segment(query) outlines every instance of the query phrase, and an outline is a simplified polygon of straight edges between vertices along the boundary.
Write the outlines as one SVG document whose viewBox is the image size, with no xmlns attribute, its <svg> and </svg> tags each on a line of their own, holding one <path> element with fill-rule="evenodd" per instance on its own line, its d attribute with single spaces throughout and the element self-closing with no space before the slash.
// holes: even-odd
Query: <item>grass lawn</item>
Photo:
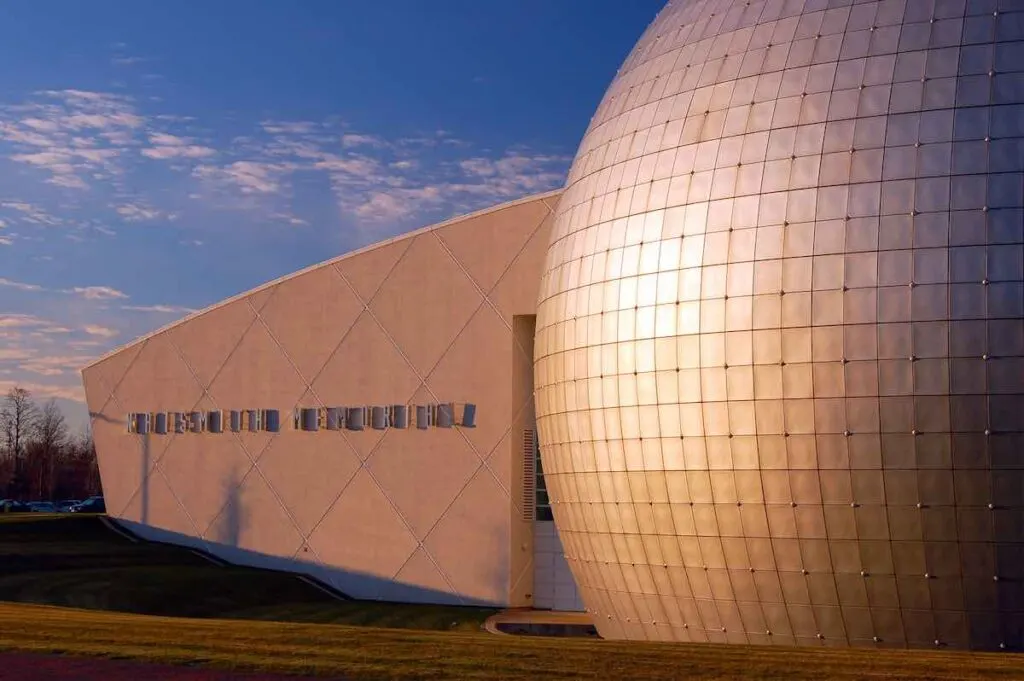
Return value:
<svg viewBox="0 0 1024 681">
<path fill-rule="evenodd" d="M 219 567 L 182 547 L 144 542 L 134 543 L 108 529 L 96 516 L 29 514 L 0 514 L 0 600 L 168 616 L 292 621 L 425 629 L 461 629 L 475 631 L 495 609 L 397 604 L 362 601 L 339 601 L 290 574 L 236 566 Z"/>
<path fill-rule="evenodd" d="M 388 679 L 596 679 L 612 681 L 623 679 L 669 680 L 782 679 L 794 680 L 913 679 L 1024 679 L 1024 657 L 1016 655 L 826 649 L 785 649 L 721 645 L 625 643 L 586 640 L 503 637 L 479 633 L 418 631 L 326 625 L 202 619 L 191 620 L 0 603 L 0 650 L 52 652 L 299 674 L 340 676 L 353 681 Z"/>
</svg>

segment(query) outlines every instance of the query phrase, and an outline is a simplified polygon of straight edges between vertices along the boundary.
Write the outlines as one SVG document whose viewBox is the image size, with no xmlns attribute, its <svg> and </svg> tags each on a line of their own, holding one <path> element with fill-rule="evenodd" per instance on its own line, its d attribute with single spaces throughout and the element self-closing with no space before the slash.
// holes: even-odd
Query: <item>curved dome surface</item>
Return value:
<svg viewBox="0 0 1024 681">
<path fill-rule="evenodd" d="M 603 637 L 775 644 L 1020 648 L 1024 639 L 1024 251 L 1024 4 L 1010 0 L 672 0 L 649 27 L 612 82 L 582 142 L 559 207 L 540 293 L 535 354 L 536 401 L 543 463 L 557 526 L 585 603 Z"/>
</svg>

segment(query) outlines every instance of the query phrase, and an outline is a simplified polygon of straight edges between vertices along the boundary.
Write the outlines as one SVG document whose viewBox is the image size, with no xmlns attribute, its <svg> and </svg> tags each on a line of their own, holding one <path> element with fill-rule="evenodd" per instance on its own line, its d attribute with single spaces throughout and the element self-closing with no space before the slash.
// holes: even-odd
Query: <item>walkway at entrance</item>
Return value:
<svg viewBox="0 0 1024 681">
<path fill-rule="evenodd" d="M 598 637 L 596 630 L 589 614 L 584 612 L 568 612 L 522 609 L 510 609 L 492 616 L 485 621 L 484 628 L 491 633 L 502 635 L 567 636 L 574 637 Z"/>
</svg>

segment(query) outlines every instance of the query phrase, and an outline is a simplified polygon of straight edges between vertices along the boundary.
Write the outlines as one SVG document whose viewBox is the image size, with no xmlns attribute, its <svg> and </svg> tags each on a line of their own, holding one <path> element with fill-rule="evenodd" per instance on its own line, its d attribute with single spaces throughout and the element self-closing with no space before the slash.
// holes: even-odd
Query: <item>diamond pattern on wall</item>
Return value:
<svg viewBox="0 0 1024 681">
<path fill-rule="evenodd" d="M 332 504 L 359 469 L 360 462 L 345 438 L 340 433 L 301 433 L 290 439 L 278 438 L 272 440 L 258 462 L 259 469 L 281 497 L 294 518 L 300 531 L 307 535 L 322 518 L 325 510 Z"/>
<path fill-rule="evenodd" d="M 421 589 L 426 589 L 442 594 L 451 594 L 453 598 L 458 598 L 458 594 L 453 592 L 451 586 L 439 571 L 437 566 L 431 559 L 426 551 L 420 546 L 412 555 L 396 576 L 396 580 L 399 584 L 399 594 L 403 592 L 402 585 L 417 585 L 414 587 L 405 589 L 405 599 L 412 601 L 426 601 L 423 595 L 417 592 Z"/>
<path fill-rule="evenodd" d="M 199 314 L 83 370 L 108 504 L 113 516 L 161 529 L 190 538 L 226 559 L 271 567 L 291 565 L 358 597 L 434 602 L 507 602 L 509 595 L 510 489 L 512 485 L 509 428 L 520 407 L 508 393 L 512 346 L 510 317 L 502 318 L 480 294 L 498 280 L 500 285 L 525 270 L 519 247 L 532 240 L 546 206 L 536 200 L 473 218 L 465 230 L 457 222 L 330 262 Z M 442 399 L 478 404 L 477 429 L 375 430 L 306 433 L 292 429 L 293 407 L 431 403 Z M 140 437 L 126 433 L 124 417 L 131 410 L 278 409 L 282 431 L 150 436 L 148 452 L 140 449 Z M 469 565 L 459 565 L 458 551 L 480 544 L 485 552 Z M 466 525 L 467 497 L 490 506 Z M 536 282 L 527 280 L 514 295 L 534 299 Z M 479 256 L 477 245 L 491 255 L 493 262 Z"/>
<path fill-rule="evenodd" d="M 455 429 L 438 429 L 428 441 L 419 431 L 391 431 L 370 458 L 368 465 L 384 492 L 396 505 L 408 521 L 417 537 L 421 539 L 427 534 L 480 464 L 479 459 L 473 454 L 462 435 Z M 442 460 L 445 475 L 433 474 Z"/>
<path fill-rule="evenodd" d="M 290 409 L 305 390 L 303 381 L 289 362 L 262 323 L 257 322 L 250 327 L 237 348 L 227 360 L 209 388 L 210 395 L 221 409 L 272 408 Z"/>
<path fill-rule="evenodd" d="M 260 316 L 306 380 L 313 380 L 364 307 L 333 267 L 323 267 L 280 284 L 277 293 L 260 311 Z"/>
<path fill-rule="evenodd" d="M 177 347 L 183 359 L 190 367 L 203 388 L 208 388 L 230 353 L 235 349 L 255 318 L 250 301 L 246 299 L 240 299 L 216 310 L 200 315 L 186 325 L 171 329 L 168 334 L 173 344 Z"/>
<path fill-rule="evenodd" d="M 302 538 L 287 512 L 282 509 L 278 499 L 259 473 L 254 470 L 246 476 L 212 524 L 206 538 L 231 546 L 272 556 L 291 557 L 297 552 L 302 544 Z"/>
<path fill-rule="evenodd" d="M 200 530 L 205 532 L 213 520 L 234 497 L 236 489 L 253 464 L 230 434 L 226 437 L 207 438 L 197 434 L 184 434 L 173 439 L 164 455 L 159 459 L 159 465 L 167 481 Z"/>
<path fill-rule="evenodd" d="M 426 379 L 426 383 L 432 393 L 443 399 L 459 402 L 478 402 L 487 404 L 495 418 L 482 419 L 476 428 L 462 430 L 482 457 L 487 457 L 506 430 L 513 407 L 511 402 L 512 362 L 496 362 L 493 357 L 473 350 L 484 347 L 498 347 L 508 342 L 509 330 L 506 324 L 489 305 L 482 305 L 456 339 Z"/>
<path fill-rule="evenodd" d="M 494 503 L 495 499 L 506 497 L 491 475 L 481 469 L 468 484 L 424 542 L 426 548 L 453 582 L 459 584 L 463 593 L 476 594 L 500 593 L 509 587 L 509 555 L 508 528 L 510 517 L 507 506 Z M 473 551 L 466 551 L 466 536 L 475 537 Z M 478 561 L 484 561 L 493 567 L 489 570 L 481 570 Z"/>
<path fill-rule="evenodd" d="M 338 271 L 353 287 L 357 295 L 365 302 L 370 301 L 384 281 L 412 243 L 413 239 L 404 239 L 355 255 L 342 258 L 333 265 Z"/>
<path fill-rule="evenodd" d="M 370 306 L 375 316 L 422 376 L 430 371 L 482 301 L 478 292 L 431 232 L 416 237 L 406 253 L 379 290 Z"/>
<path fill-rule="evenodd" d="M 143 342 L 124 349 L 96 366 L 95 379 L 85 383 L 86 396 L 91 410 L 104 410 L 107 406 L 107 401 L 114 392 L 118 385 L 141 351 L 147 343 Z"/>
<path fill-rule="evenodd" d="M 408 399 L 419 386 L 420 381 L 413 369 L 374 319 L 372 314 L 365 312 L 358 318 L 312 384 L 317 395 L 328 405 L 359 404 L 384 404 Z"/>
<path fill-rule="evenodd" d="M 148 339 L 136 360 L 120 382 L 114 394 L 120 405 L 130 404 L 133 411 L 152 411 L 184 409 L 196 403 L 202 392 L 189 369 L 165 333 Z"/>
<path fill-rule="evenodd" d="M 515 315 L 530 315 L 535 314 L 539 283 L 548 244 L 548 238 L 552 221 L 549 216 L 533 233 L 531 237 L 504 274 L 488 295 L 491 302 L 506 319 L 510 319 Z"/>
<path fill-rule="evenodd" d="M 522 449 L 510 447 L 511 437 L 506 428 L 506 433 L 497 445 L 493 447 L 486 457 L 485 462 L 500 486 L 507 490 L 511 490 L 513 485 L 512 474 L 512 464 L 511 457 L 513 453 L 519 454 Z M 517 500 L 513 499 L 513 504 Z"/>
<path fill-rule="evenodd" d="M 519 224 L 538 225 L 549 214 L 549 210 L 543 203 L 525 203 L 494 214 L 459 221 L 438 230 L 437 235 L 447 248 L 483 291 L 489 291 L 497 282 L 532 234 L 532 230 L 516 229 Z"/>
<path fill-rule="evenodd" d="M 265 305 L 276 295 L 279 288 L 279 283 L 274 285 L 258 290 L 248 294 L 243 297 L 256 313 L 260 313 Z"/>
<path fill-rule="evenodd" d="M 137 475 L 132 476 L 126 472 L 125 478 L 127 482 L 131 482 L 133 486 L 121 499 L 128 505 L 132 504 L 137 496 L 143 496 L 147 493 L 146 484 L 148 478 L 158 474 L 157 466 L 178 435 L 172 435 L 159 437 L 152 435 L 147 438 L 140 438 L 136 440 L 134 451 L 135 456 L 131 457 L 135 464 Z M 105 483 L 103 489 L 105 497 L 109 496 Z M 118 430 L 117 437 L 123 437 L 123 430 Z M 112 512 L 112 506 L 107 502 L 108 512 Z"/>
<path fill-rule="evenodd" d="M 343 565 L 357 573 L 374 574 L 389 578 L 397 574 L 417 546 L 416 541 L 366 470 L 361 468 L 344 492 L 309 537 L 308 542 L 324 562 L 335 565 Z"/>
<path fill-rule="evenodd" d="M 135 496 L 122 517 L 147 523 L 164 530 L 194 537 L 200 537 L 200 531 L 181 504 L 164 477 L 157 469 L 146 479 L 146 492 Z"/>
<path fill-rule="evenodd" d="M 137 442 L 134 449 L 125 451 L 117 462 L 118 471 L 103 470 L 116 464 L 109 462 L 100 462 L 99 467 L 103 482 L 103 490 L 108 510 L 113 515 L 122 515 L 125 509 L 133 499 L 141 485 L 155 464 L 152 460 L 148 461 L 142 450 L 141 443 Z M 100 447 L 110 448 L 117 445 L 123 434 L 124 426 L 116 426 L 94 418 L 93 433 L 94 442 L 98 452 Z M 116 428 L 116 432 L 109 431 Z"/>
</svg>

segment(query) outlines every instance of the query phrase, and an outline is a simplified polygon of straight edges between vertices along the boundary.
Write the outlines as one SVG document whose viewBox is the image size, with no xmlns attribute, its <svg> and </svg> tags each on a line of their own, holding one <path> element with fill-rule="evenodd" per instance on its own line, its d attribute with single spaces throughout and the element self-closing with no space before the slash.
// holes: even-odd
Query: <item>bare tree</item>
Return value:
<svg viewBox="0 0 1024 681">
<path fill-rule="evenodd" d="M 68 428 L 64 415 L 54 399 L 50 399 L 43 406 L 36 416 L 32 436 L 34 441 L 40 445 L 48 454 L 61 448 L 67 443 L 69 436 Z"/>
<path fill-rule="evenodd" d="M 24 445 L 34 430 L 38 416 L 38 409 L 32 399 L 29 390 L 16 386 L 10 389 L 4 401 L 3 407 L 0 411 L 0 427 L 3 433 L 6 448 L 8 453 L 16 462 L 20 460 L 24 450 Z"/>
<path fill-rule="evenodd" d="M 35 417 L 30 441 L 26 449 L 26 458 L 34 485 L 33 496 L 52 498 L 56 481 L 56 476 L 66 457 L 65 447 L 69 440 L 68 428 L 63 413 L 52 398 L 44 404 Z"/>
<path fill-rule="evenodd" d="M 38 407 L 27 390 L 17 387 L 0 397 L 0 455 L 0 492 L 0 496 L 18 498 L 82 498 L 100 493 L 100 480 L 94 444 L 88 426 L 79 434 L 70 434 L 64 415 L 53 399 Z"/>
</svg>

